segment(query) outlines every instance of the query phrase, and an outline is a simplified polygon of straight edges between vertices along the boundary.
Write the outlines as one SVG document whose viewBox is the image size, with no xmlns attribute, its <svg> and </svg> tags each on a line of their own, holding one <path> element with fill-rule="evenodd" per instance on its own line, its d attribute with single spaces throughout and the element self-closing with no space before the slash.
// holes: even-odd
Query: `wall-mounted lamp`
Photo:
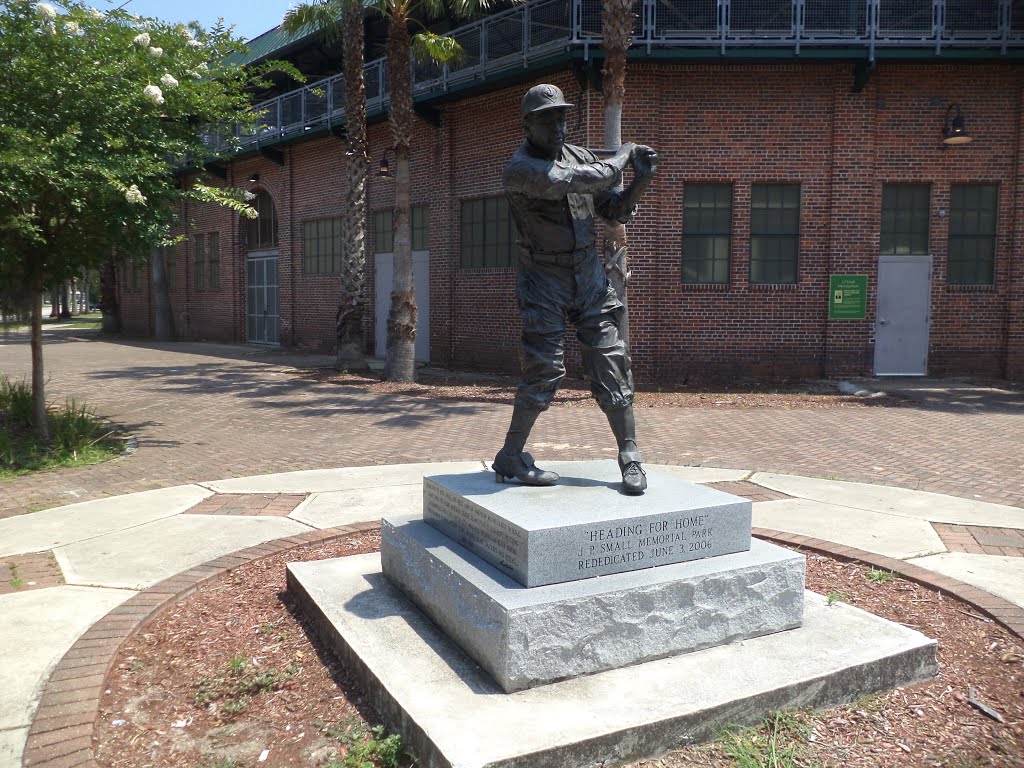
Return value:
<svg viewBox="0 0 1024 768">
<path fill-rule="evenodd" d="M 248 179 L 249 183 L 256 184 L 260 179 L 260 175 L 257 173 L 252 173 Z"/>
<path fill-rule="evenodd" d="M 378 177 L 383 178 L 394 178 L 394 170 L 392 166 L 395 156 L 393 148 L 387 148 L 384 153 L 381 159 L 378 172 Z M 391 159 L 389 162 L 389 154 Z"/>
<path fill-rule="evenodd" d="M 943 128 L 943 145 L 959 145 L 971 142 L 973 139 L 966 130 L 965 121 L 959 104 L 950 104 L 946 111 Z"/>
</svg>

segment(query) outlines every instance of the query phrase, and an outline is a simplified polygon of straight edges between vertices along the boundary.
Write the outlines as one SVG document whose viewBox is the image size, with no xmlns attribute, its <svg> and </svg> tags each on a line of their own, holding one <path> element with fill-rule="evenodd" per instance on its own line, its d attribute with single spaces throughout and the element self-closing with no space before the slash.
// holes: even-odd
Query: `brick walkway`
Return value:
<svg viewBox="0 0 1024 768">
<path fill-rule="evenodd" d="M 190 482 L 304 469 L 435 460 L 481 459 L 492 456 L 507 425 L 509 406 L 486 401 L 441 401 L 307 382 L 287 374 L 288 355 L 256 348 L 193 344 L 165 345 L 109 342 L 51 332 L 45 350 L 49 400 L 59 402 L 74 396 L 137 436 L 138 448 L 133 454 L 111 463 L 0 481 L 0 517 L 77 501 Z M 638 410 L 637 417 L 642 444 L 648 461 L 770 471 L 902 486 L 1024 507 L 1024 395 L 984 391 L 966 396 L 961 388 L 955 398 L 932 393 L 923 407 L 782 408 L 738 409 L 662 408 Z M 539 420 L 531 445 L 535 454 L 546 458 L 575 459 L 614 456 L 608 427 L 597 408 L 554 408 Z M 29 374 L 30 357 L 25 335 L 0 336 L 0 370 L 13 378 Z"/>
</svg>

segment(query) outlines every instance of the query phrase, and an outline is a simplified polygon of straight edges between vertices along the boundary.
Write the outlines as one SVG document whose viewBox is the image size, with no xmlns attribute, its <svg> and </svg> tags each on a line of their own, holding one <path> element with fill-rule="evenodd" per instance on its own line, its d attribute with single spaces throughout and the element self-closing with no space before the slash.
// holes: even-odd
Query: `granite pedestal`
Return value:
<svg viewBox="0 0 1024 768">
<path fill-rule="evenodd" d="M 549 462 L 543 466 L 561 474 L 561 481 L 552 487 L 537 487 L 496 483 L 492 473 L 480 472 L 424 477 L 423 520 L 529 588 L 744 551 L 750 548 L 751 501 L 652 470 L 648 471 L 649 489 L 641 496 L 628 496 L 619 492 L 621 476 L 615 461 Z"/>
<path fill-rule="evenodd" d="M 563 478 L 555 486 L 537 487 L 496 483 L 491 472 L 425 476 L 423 515 L 382 520 L 381 555 L 383 574 L 487 671 L 508 692 L 800 626 L 805 572 L 803 557 L 759 541 L 751 552 L 751 501 L 654 471 L 649 474 L 649 489 L 640 497 L 620 493 L 620 472 L 614 460 L 547 464 Z"/>
</svg>

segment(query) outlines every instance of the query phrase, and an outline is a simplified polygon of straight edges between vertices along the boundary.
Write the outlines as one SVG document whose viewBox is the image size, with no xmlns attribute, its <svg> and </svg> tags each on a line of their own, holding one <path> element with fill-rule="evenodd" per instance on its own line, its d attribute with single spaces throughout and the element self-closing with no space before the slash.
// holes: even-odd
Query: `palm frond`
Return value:
<svg viewBox="0 0 1024 768">
<path fill-rule="evenodd" d="M 300 35 L 318 33 L 326 43 L 338 42 L 342 36 L 341 18 L 342 4 L 345 0 L 312 0 L 312 2 L 302 4 L 291 9 L 287 12 L 281 25 L 284 30 L 292 35 Z"/>
<path fill-rule="evenodd" d="M 421 60 L 425 57 L 428 57 L 437 63 L 449 63 L 462 57 L 463 49 L 454 38 L 426 31 L 418 33 L 412 37 L 413 50 L 417 58 Z"/>
</svg>

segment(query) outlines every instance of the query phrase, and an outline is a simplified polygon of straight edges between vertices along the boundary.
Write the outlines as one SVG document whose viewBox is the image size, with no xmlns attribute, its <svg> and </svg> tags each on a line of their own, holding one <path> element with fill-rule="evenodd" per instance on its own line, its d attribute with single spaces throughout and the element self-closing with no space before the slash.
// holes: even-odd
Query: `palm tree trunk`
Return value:
<svg viewBox="0 0 1024 768">
<path fill-rule="evenodd" d="M 30 281 L 32 298 L 31 345 L 32 389 L 32 413 L 33 429 L 38 438 L 45 443 L 49 440 L 49 433 L 45 395 L 45 377 L 43 357 L 42 319 L 43 305 L 42 301 L 43 287 L 41 279 L 37 276 Z"/>
<path fill-rule="evenodd" d="M 631 0 L 603 0 L 602 13 L 602 28 L 604 40 L 605 60 L 603 75 L 604 101 L 604 147 L 616 149 L 622 145 L 621 125 L 625 94 L 625 77 L 628 48 L 630 44 L 634 19 Z M 625 308 L 620 326 L 620 336 L 628 348 L 629 340 L 629 321 L 627 291 L 629 276 L 627 264 L 627 242 L 625 225 L 606 222 L 604 228 L 604 241 L 603 256 L 610 283 Z"/>
<path fill-rule="evenodd" d="M 367 208 L 366 186 L 369 169 L 366 132 L 366 101 L 365 96 L 363 3 L 359 0 L 347 0 L 343 5 L 342 24 L 346 32 L 343 45 L 343 66 L 345 90 L 346 133 L 349 147 L 346 159 L 348 182 L 348 203 L 345 219 L 345 251 L 342 266 L 341 294 L 336 319 L 336 334 L 337 344 L 336 367 L 342 370 L 364 370 L 368 367 L 365 355 L 364 319 L 366 302 L 364 293 L 365 283 Z"/>
<path fill-rule="evenodd" d="M 396 161 L 393 254 L 394 262 L 391 304 L 388 322 L 388 342 L 385 378 L 390 381 L 415 381 L 415 342 L 417 319 L 417 308 L 414 290 L 412 255 L 409 157 L 414 116 L 411 85 L 410 37 L 408 31 L 406 14 L 400 10 L 392 10 L 389 17 L 387 61 L 391 92 L 389 120 L 395 144 Z"/>
</svg>

